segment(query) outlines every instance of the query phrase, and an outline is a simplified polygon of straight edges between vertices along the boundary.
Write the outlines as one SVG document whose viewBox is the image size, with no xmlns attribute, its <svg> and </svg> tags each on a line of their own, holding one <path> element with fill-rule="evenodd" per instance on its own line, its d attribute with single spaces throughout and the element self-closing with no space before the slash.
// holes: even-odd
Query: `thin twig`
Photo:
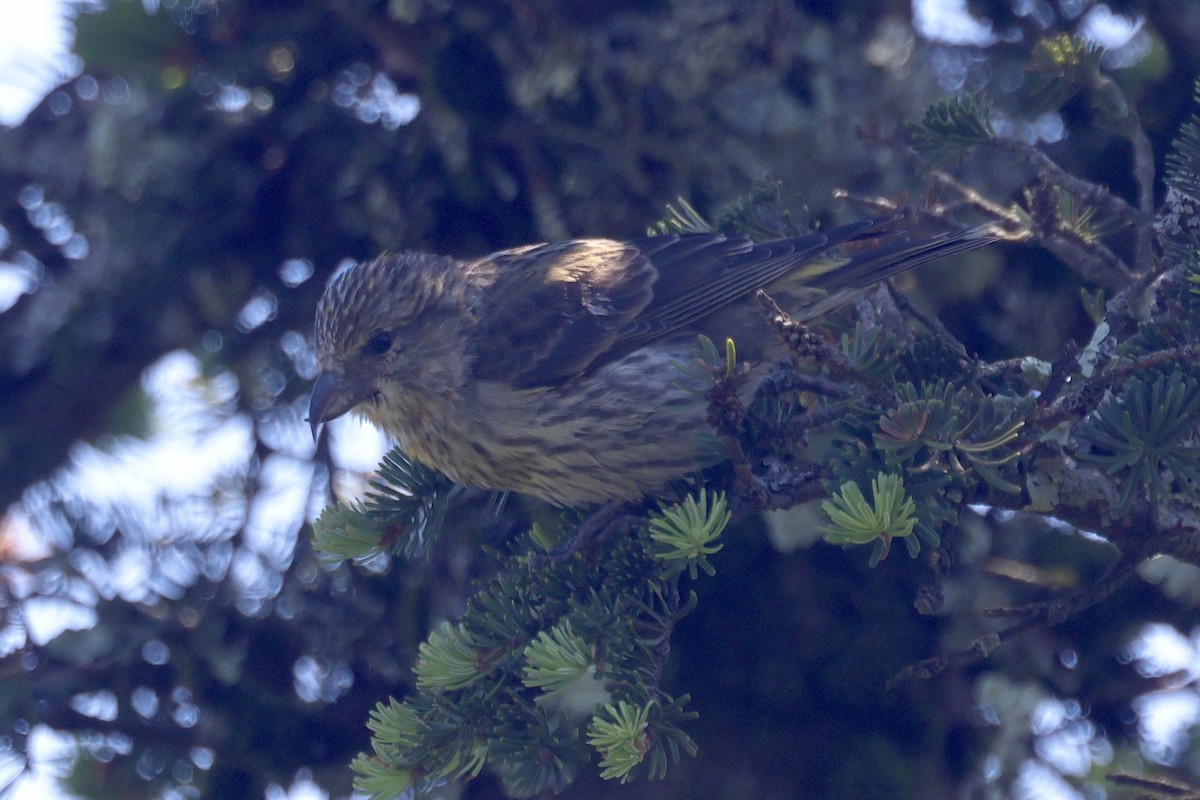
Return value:
<svg viewBox="0 0 1200 800">
<path fill-rule="evenodd" d="M 1148 271 L 1115 295 L 1106 305 L 1104 321 L 1108 323 L 1112 331 L 1117 332 L 1123 331 L 1127 326 L 1136 326 L 1143 315 L 1141 308 L 1145 302 L 1147 289 L 1163 276 Z"/>
<path fill-rule="evenodd" d="M 1081 418 L 1092 411 L 1103 397 L 1104 391 L 1120 384 L 1133 375 L 1159 365 L 1174 362 L 1188 362 L 1200 359 L 1200 345 L 1185 345 L 1154 352 L 1137 358 L 1119 362 L 1096 375 L 1077 391 L 1069 395 L 1059 398 L 1044 408 L 1036 417 L 1037 424 L 1046 430 L 1070 419 Z"/>
<path fill-rule="evenodd" d="M 938 183 L 951 189 L 961 195 L 966 202 L 1011 225 L 1023 233 L 1017 234 L 1001 235 L 1000 238 L 1008 239 L 1012 238 L 1019 240 L 1027 237 L 1027 230 L 1028 220 L 1010 208 L 996 203 L 983 195 L 975 189 L 959 181 L 948 173 L 941 170 L 936 170 L 931 173 L 932 178 Z M 1008 232 L 1001 229 L 1002 234 Z"/>
<path fill-rule="evenodd" d="M 1135 277 L 1126 264 L 1106 246 L 1096 239 L 1087 239 L 1066 228 L 1060 227 L 1053 230 L 1035 230 L 1036 241 L 1085 278 L 1094 281 L 1110 292 L 1118 291 L 1130 285 Z"/>
<path fill-rule="evenodd" d="M 889 689 L 904 681 L 915 679 L 926 679 L 936 676 L 953 664 L 976 661 L 987 657 L 1002 644 L 1033 630 L 1058 624 L 1079 612 L 1107 598 L 1124 582 L 1142 560 L 1142 554 L 1125 552 L 1101 579 L 1077 593 L 1053 601 L 1014 608 L 988 610 L 985 614 L 989 616 L 1001 616 L 1022 617 L 1021 621 L 999 632 L 986 634 L 975 639 L 967 647 L 955 652 L 922 660 L 908 665 L 894 675 L 886 684 Z"/>
<path fill-rule="evenodd" d="M 1101 578 L 1083 589 L 1060 598 L 1013 607 L 999 607 L 985 610 L 983 615 L 994 618 L 1016 618 L 1024 621 L 1051 624 L 1058 624 L 1080 611 L 1096 604 L 1110 596 L 1144 559 L 1142 553 L 1125 551 Z"/>
<path fill-rule="evenodd" d="M 962 358 L 967 364 L 971 360 L 966 348 L 945 326 L 937 317 L 926 313 L 915 306 L 905 294 L 899 291 L 891 280 L 886 280 L 884 284 L 897 308 L 903 313 L 910 315 L 942 342 L 946 346 Z"/>
<path fill-rule="evenodd" d="M 1030 357 L 1023 356 L 995 361 L 981 365 L 977 371 L 977 375 L 982 378 L 993 378 L 998 377 L 1007 372 L 1021 374 Z"/>
<path fill-rule="evenodd" d="M 1138 210 L 1103 187 L 1072 175 L 1039 150 L 1024 142 L 1007 137 L 995 137 L 986 141 L 986 146 L 1016 155 L 1030 163 L 1045 181 L 1062 187 L 1083 204 L 1095 207 L 1107 214 L 1115 217 L 1130 225 L 1139 225 L 1145 216 Z"/>
<path fill-rule="evenodd" d="M 1112 118 L 1122 121 L 1122 132 L 1130 142 L 1133 154 L 1132 172 L 1138 189 L 1138 207 L 1140 219 L 1136 222 L 1137 240 L 1135 259 L 1135 266 L 1138 271 L 1149 272 L 1152 267 L 1152 246 L 1155 236 L 1153 226 L 1155 210 L 1154 195 L 1155 168 L 1153 151 L 1150 141 L 1141 125 L 1137 110 L 1116 82 L 1106 75 L 1100 74 L 1095 86 L 1096 93 L 1103 96 L 1102 104 L 1113 107 Z"/>
</svg>

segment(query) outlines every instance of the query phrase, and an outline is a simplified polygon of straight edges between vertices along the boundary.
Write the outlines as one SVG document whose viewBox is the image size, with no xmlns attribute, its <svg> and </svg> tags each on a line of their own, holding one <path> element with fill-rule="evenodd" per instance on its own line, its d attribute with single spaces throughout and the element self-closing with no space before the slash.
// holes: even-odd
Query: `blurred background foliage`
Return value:
<svg viewBox="0 0 1200 800">
<path fill-rule="evenodd" d="M 410 685 L 416 648 L 430 626 L 461 613 L 470 582 L 489 567 L 478 546 L 504 541 L 539 512 L 515 500 L 497 510 L 485 494 L 456 505 L 445 536 L 424 560 L 325 568 L 308 545 L 308 523 L 334 495 L 352 495 L 379 454 L 378 445 L 345 425 L 315 449 L 302 418 L 314 375 L 310 319 L 323 284 L 342 262 L 409 247 L 462 255 L 573 235 L 637 236 L 681 195 L 709 214 L 770 176 L 797 219 L 840 222 L 869 212 L 841 195 L 929 198 L 912 153 L 895 144 L 905 122 L 948 93 L 989 92 L 1004 133 L 1037 145 L 1071 172 L 1137 201 L 1130 142 L 1082 96 L 1030 96 L 1029 54 L 1046 35 L 1132 28 L 1097 60 L 1135 106 L 1158 168 L 1189 112 L 1200 59 L 1200 2 L 976 1 L 969 8 L 979 26 L 948 27 L 937 3 L 744 0 L 477 1 L 116 0 L 63 5 L 61 24 L 76 34 L 69 74 L 21 124 L 0 135 L 0 510 L 0 778 L 16 787 L 24 770 L 60 776 L 69 792 L 85 798 L 256 798 L 349 793 L 348 761 L 368 744 L 367 710 Z M 887 679 L 909 662 L 960 647 L 994 626 L 979 611 L 1086 584 L 1112 561 L 1111 547 L 1028 517 L 982 510 L 960 521 L 942 615 L 915 613 L 923 566 L 899 556 L 868 570 L 865 555 L 795 538 L 811 521 L 750 519 L 730 529 L 694 612 L 677 626 L 665 682 L 692 695 L 699 757 L 673 767 L 664 782 L 611 785 L 581 774 L 570 797 L 1102 797 L 1108 771 L 1200 773 L 1198 571 L 1152 563 L 1107 601 L 1057 627 L 1028 634 L 979 663 L 886 690 Z M 1056 356 L 1069 339 L 1086 342 L 1092 327 L 1074 275 L 1042 249 L 1012 245 L 969 274 L 938 264 L 917 274 L 911 294 L 983 357 Z M 951 165 L 959 180 L 1003 204 L 1017 198 L 1033 168 L 993 153 Z M 487 773 L 446 795 L 500 797 L 500 783 Z"/>
</svg>

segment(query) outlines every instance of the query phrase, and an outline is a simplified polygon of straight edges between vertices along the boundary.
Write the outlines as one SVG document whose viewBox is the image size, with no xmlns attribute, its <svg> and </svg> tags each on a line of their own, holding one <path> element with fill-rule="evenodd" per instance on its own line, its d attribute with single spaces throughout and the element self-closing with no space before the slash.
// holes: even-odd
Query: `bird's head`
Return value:
<svg viewBox="0 0 1200 800">
<path fill-rule="evenodd" d="M 308 416 L 315 436 L 319 425 L 356 409 L 386 429 L 386 420 L 396 414 L 395 405 L 451 396 L 461 387 L 466 367 L 464 360 L 465 332 L 471 318 L 460 262 L 444 257 L 408 252 L 354 265 L 336 276 L 323 293 L 317 308 L 315 328 L 316 352 L 321 372 L 313 388 Z"/>
</svg>

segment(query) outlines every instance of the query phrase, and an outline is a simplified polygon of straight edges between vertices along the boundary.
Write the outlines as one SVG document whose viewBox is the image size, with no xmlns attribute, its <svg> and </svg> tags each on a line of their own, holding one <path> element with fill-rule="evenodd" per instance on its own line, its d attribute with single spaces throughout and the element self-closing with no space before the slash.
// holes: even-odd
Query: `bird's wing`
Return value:
<svg viewBox="0 0 1200 800">
<path fill-rule="evenodd" d="M 985 226 L 955 230 L 935 235 L 915 238 L 902 230 L 890 230 L 885 227 L 904 216 L 898 214 L 835 227 L 821 233 L 757 243 L 742 237 L 695 235 L 653 237 L 629 242 L 651 261 L 658 273 L 653 299 L 623 334 L 620 344 L 626 353 L 672 331 L 688 326 L 736 299 L 784 279 L 787 286 L 805 286 L 828 298 L 804 309 L 804 320 L 836 308 L 849 291 L 862 289 L 936 259 L 985 246 L 997 240 Z"/>
<path fill-rule="evenodd" d="M 637 248 L 622 242 L 596 239 L 567 241 L 498 252 L 467 267 L 484 286 L 477 322 L 471 336 L 475 359 L 472 370 L 475 378 L 505 382 L 523 388 L 553 384 L 582 373 L 602 361 L 624 331 L 653 299 L 657 270 Z"/>
<path fill-rule="evenodd" d="M 823 278 L 839 272 L 850 260 L 838 252 L 839 245 L 869 236 L 886 220 L 868 220 L 834 228 L 826 232 L 757 243 L 744 236 L 693 234 L 651 237 L 629 242 L 653 263 L 659 277 L 654 286 L 654 297 L 630 328 L 623 332 L 622 346 L 632 349 L 699 320 L 731 302 L 784 277 L 825 289 Z"/>
<path fill-rule="evenodd" d="M 632 241 L 580 240 L 527 247 L 494 254 L 471 266 L 489 274 L 481 318 L 473 335 L 476 357 L 474 376 L 486 380 L 502 380 L 521 387 L 551 385 L 599 366 L 707 316 L 727 304 L 785 276 L 828 292 L 863 287 L 942 255 L 978 247 L 990 239 L 965 231 L 916 240 L 879 231 L 896 216 L 835 227 L 825 232 L 755 244 L 748 237 L 717 234 L 688 234 L 657 236 Z M 862 250 L 848 255 L 840 246 L 862 241 Z"/>
</svg>

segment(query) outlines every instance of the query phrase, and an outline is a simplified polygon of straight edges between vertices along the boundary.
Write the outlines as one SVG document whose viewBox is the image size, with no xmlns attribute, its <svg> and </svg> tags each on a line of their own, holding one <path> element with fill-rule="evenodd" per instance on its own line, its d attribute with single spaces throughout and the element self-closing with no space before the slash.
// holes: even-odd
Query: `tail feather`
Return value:
<svg viewBox="0 0 1200 800">
<path fill-rule="evenodd" d="M 903 239 L 892 241 L 893 236 L 885 234 L 879 238 L 880 244 L 871 243 L 864 248 L 846 256 L 847 260 L 836 268 L 812 277 L 809 284 L 832 293 L 841 291 L 865 288 L 934 260 L 984 247 L 997 241 L 997 237 L 989 233 L 989 226 L 977 226 L 922 239 Z M 865 237 L 854 240 L 853 244 L 871 241 Z"/>
</svg>

